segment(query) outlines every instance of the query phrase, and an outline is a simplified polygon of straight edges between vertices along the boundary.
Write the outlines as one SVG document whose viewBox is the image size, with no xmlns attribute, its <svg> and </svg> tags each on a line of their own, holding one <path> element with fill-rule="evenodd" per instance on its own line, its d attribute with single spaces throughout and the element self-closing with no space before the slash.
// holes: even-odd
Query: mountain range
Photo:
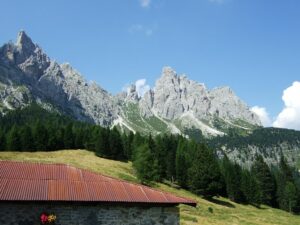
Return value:
<svg viewBox="0 0 300 225">
<path fill-rule="evenodd" d="M 140 97 L 136 85 L 132 85 L 126 90 L 114 96 L 93 82 L 88 81 L 68 63 L 61 64 L 49 58 L 38 45 L 32 42 L 25 32 L 21 31 L 18 35 L 16 43 L 9 42 L 0 47 L 0 112 L 3 116 L 9 111 L 29 105 L 33 102 L 37 103 L 45 109 L 68 115 L 75 119 L 107 127 L 115 127 L 124 132 L 136 132 L 155 135 L 164 133 L 179 134 L 189 138 L 211 140 L 210 143 L 221 156 L 224 152 L 233 160 L 241 164 L 250 165 L 256 153 L 261 154 L 269 164 L 276 164 L 282 153 L 292 165 L 300 164 L 300 132 L 289 132 L 285 130 L 271 128 L 267 129 L 263 128 L 258 116 L 251 111 L 249 107 L 228 87 L 221 87 L 210 90 L 206 88 L 204 84 L 191 80 L 185 75 L 179 75 L 171 67 L 163 67 L 161 76 L 156 82 L 155 86 Z"/>
<path fill-rule="evenodd" d="M 222 87 L 209 90 L 201 83 L 190 80 L 184 75 L 178 75 L 171 67 L 163 67 L 161 76 L 156 82 L 155 87 L 147 92 L 142 96 L 138 95 L 135 85 L 131 85 L 126 92 L 115 95 L 109 93 L 94 82 L 89 82 L 68 63 L 61 64 L 49 58 L 37 44 L 33 43 L 30 37 L 22 30 L 18 35 L 16 43 L 9 42 L 0 48 L 0 110 L 3 115 L 9 110 L 23 107 L 34 101 L 50 110 L 55 110 L 69 115 L 76 119 L 93 123 L 103 126 L 116 126 L 123 130 L 136 132 L 157 134 L 162 133 L 171 133 L 188 135 L 191 130 L 201 131 L 205 137 L 224 135 L 232 128 L 247 131 L 262 125 L 260 120 L 241 99 L 237 97 L 229 87 Z"/>
</svg>

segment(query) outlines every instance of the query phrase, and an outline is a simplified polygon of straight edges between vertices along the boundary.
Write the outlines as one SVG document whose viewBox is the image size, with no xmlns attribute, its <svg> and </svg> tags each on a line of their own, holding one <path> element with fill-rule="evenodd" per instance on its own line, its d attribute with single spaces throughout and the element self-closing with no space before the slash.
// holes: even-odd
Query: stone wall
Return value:
<svg viewBox="0 0 300 225">
<path fill-rule="evenodd" d="M 106 204 L 98 205 L 63 204 L 22 203 L 17 203 L 9 202 L 11 203 L 0 202 L 0 225 L 41 225 L 39 218 L 42 212 L 53 213 L 57 216 L 56 225 L 179 225 L 179 211 L 178 207 L 172 206 L 168 207 L 139 205 L 110 205 Z"/>
</svg>

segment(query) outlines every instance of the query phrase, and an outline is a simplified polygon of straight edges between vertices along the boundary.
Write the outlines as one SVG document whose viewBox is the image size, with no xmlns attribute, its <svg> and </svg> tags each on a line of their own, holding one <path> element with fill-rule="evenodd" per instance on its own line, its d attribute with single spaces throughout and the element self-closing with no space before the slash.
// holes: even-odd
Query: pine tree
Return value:
<svg viewBox="0 0 300 225">
<path fill-rule="evenodd" d="M 287 182 L 285 186 L 284 193 L 286 204 L 288 208 L 288 210 L 291 214 L 293 212 L 294 208 L 297 204 L 297 190 L 295 184 L 291 182 Z"/>
<path fill-rule="evenodd" d="M 124 160 L 126 159 L 125 157 L 123 145 L 122 139 L 120 134 L 116 127 L 115 127 L 110 131 L 109 136 L 109 143 L 110 149 L 109 147 L 110 152 L 108 156 L 109 158 L 114 159 L 120 160 Z"/>
<path fill-rule="evenodd" d="M 189 187 L 194 193 L 202 195 L 209 198 L 210 197 L 220 194 L 222 187 L 222 179 L 220 169 L 216 158 L 212 151 L 211 151 L 204 145 L 199 145 L 197 150 L 195 153 L 193 162 L 188 172 L 188 179 Z"/>
<path fill-rule="evenodd" d="M 167 158 L 168 150 L 166 146 L 167 140 L 166 142 L 167 136 L 156 136 L 155 140 L 156 146 L 156 156 L 158 163 L 158 169 L 160 178 L 164 178 L 166 179 L 167 177 L 166 173 L 167 169 Z"/>
<path fill-rule="evenodd" d="M 100 132 L 94 132 L 95 138 L 95 149 L 96 155 L 101 157 L 108 158 L 110 155 L 110 151 L 109 136 L 109 132 L 111 132 L 107 129 L 102 129 L 98 131 Z"/>
<path fill-rule="evenodd" d="M 81 127 L 77 129 L 76 129 L 74 133 L 75 133 L 74 136 L 75 134 L 74 144 L 74 148 L 79 149 L 83 149 L 84 147 L 84 141 L 85 143 L 84 136 L 84 132 L 82 127 Z"/>
<path fill-rule="evenodd" d="M 282 154 L 279 164 L 279 170 L 276 177 L 277 183 L 277 200 L 279 208 L 287 211 L 292 212 L 297 203 L 297 190 L 293 176 L 293 172 L 291 168 L 287 163 L 286 160 Z M 296 193 L 293 197 L 293 194 L 296 189 Z"/>
<path fill-rule="evenodd" d="M 274 179 L 268 166 L 264 161 L 262 156 L 260 155 L 256 155 L 255 159 L 256 158 L 254 163 L 253 163 L 251 172 L 256 179 L 261 193 L 261 202 L 268 205 L 272 206 L 275 197 L 276 189 L 276 185 Z"/>
<path fill-rule="evenodd" d="M 40 122 L 38 121 L 35 125 L 33 129 L 33 135 L 35 147 L 35 150 L 39 151 L 43 150 L 47 150 L 48 134 L 48 132 L 44 125 Z"/>
<path fill-rule="evenodd" d="M 176 156 L 176 179 L 178 183 L 181 187 L 186 188 L 187 186 L 187 178 L 188 164 L 186 159 L 187 143 L 184 139 L 180 139 L 180 140 L 177 147 Z"/>
<path fill-rule="evenodd" d="M 34 147 L 33 142 L 34 144 L 32 132 L 30 127 L 26 125 L 20 129 L 20 139 L 21 143 L 22 151 L 30 151 L 34 150 Z"/>
<path fill-rule="evenodd" d="M 164 148 L 167 150 L 166 155 L 166 178 L 172 182 L 174 182 L 174 181 L 176 177 L 176 164 L 175 166 L 176 160 L 176 156 L 177 142 L 176 137 L 175 137 L 172 135 L 168 136 L 167 136 L 163 139 L 165 139 L 164 145 L 165 144 Z"/>
<path fill-rule="evenodd" d="M 158 169 L 157 161 L 154 157 L 149 148 L 148 144 L 146 144 L 139 146 L 136 150 L 137 152 L 135 160 L 133 162 L 133 166 L 136 171 L 137 177 L 142 183 L 149 184 L 153 181 L 157 181 L 159 180 Z"/>
<path fill-rule="evenodd" d="M 226 185 L 226 192 L 229 199 L 236 202 L 242 202 L 244 201 L 244 197 L 242 192 L 241 189 L 242 169 L 239 165 L 235 163 L 231 163 L 229 159 L 225 156 L 222 161 L 222 169 L 224 178 Z"/>
<path fill-rule="evenodd" d="M 259 207 L 261 203 L 261 193 L 257 182 L 254 176 L 247 170 L 243 170 L 242 175 L 241 186 L 241 190 L 245 198 L 246 202 L 256 206 Z"/>
<path fill-rule="evenodd" d="M 2 132 L 1 128 L 0 130 L 0 151 L 4 151 L 6 148 L 6 138 L 4 132 Z"/>
<path fill-rule="evenodd" d="M 74 124 L 70 123 L 65 127 L 63 139 L 65 149 L 73 149 L 74 142 L 73 139 L 73 125 Z"/>
<path fill-rule="evenodd" d="M 135 133 L 131 132 L 130 131 L 128 135 L 124 134 L 123 135 L 122 137 L 123 141 L 124 152 L 126 159 L 131 160 L 132 160 L 133 148 L 134 134 Z"/>
<path fill-rule="evenodd" d="M 22 149 L 20 136 L 18 130 L 19 129 L 15 126 L 13 126 L 8 133 L 7 140 L 7 150 L 18 151 L 20 151 Z"/>
</svg>

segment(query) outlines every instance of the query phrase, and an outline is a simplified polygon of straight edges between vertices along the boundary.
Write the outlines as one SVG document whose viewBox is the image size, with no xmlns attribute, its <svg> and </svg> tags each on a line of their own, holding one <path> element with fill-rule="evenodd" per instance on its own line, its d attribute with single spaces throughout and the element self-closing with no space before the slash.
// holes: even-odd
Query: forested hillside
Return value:
<svg viewBox="0 0 300 225">
<path fill-rule="evenodd" d="M 260 128 L 251 132 L 246 135 L 240 135 L 233 131 L 228 135 L 216 137 L 212 139 L 208 139 L 207 142 L 210 147 L 217 150 L 221 154 L 225 153 L 231 160 L 244 165 L 250 167 L 254 159 L 256 154 L 260 154 L 269 165 L 277 165 L 280 160 L 281 154 L 285 157 L 290 165 L 297 166 L 299 169 L 300 155 L 300 131 L 291 130 L 287 129 L 273 128 Z"/>
<path fill-rule="evenodd" d="M 210 142 L 212 147 L 178 135 L 143 136 L 137 133 L 120 133 L 116 128 L 110 129 L 91 124 L 75 121 L 63 115 L 49 112 L 34 104 L 21 110 L 11 111 L 0 119 L 0 151 L 47 151 L 63 149 L 86 149 L 93 152 L 98 156 L 115 160 L 132 161 L 135 172 L 140 182 L 151 186 L 153 182 L 165 182 L 185 189 L 209 199 L 215 196 L 225 196 L 235 202 L 251 204 L 258 207 L 262 204 L 283 209 L 290 212 L 299 212 L 300 196 L 299 173 L 294 168 L 290 167 L 283 155 L 279 155 L 278 166 L 270 168 L 261 154 L 254 154 L 251 167 L 244 167 L 233 161 L 225 154 L 221 158 L 217 158 L 218 148 L 217 138 Z M 259 130 L 247 138 L 255 143 L 255 137 L 259 139 L 261 134 L 265 137 L 276 138 L 277 133 L 273 134 L 264 134 L 265 130 Z M 219 138 L 221 144 L 237 144 L 239 139 L 244 140 L 240 137 L 234 137 L 230 143 L 230 137 Z M 257 141 L 258 145 L 262 145 L 263 141 Z M 298 133 L 290 131 L 293 136 Z"/>
</svg>

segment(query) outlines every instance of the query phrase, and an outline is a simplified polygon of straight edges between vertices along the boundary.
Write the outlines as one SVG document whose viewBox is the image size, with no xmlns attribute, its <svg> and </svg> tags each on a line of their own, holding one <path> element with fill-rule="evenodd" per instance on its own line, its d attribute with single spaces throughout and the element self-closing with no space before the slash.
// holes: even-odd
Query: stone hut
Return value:
<svg viewBox="0 0 300 225">
<path fill-rule="evenodd" d="M 144 186 L 127 182 L 70 166 L 61 164 L 46 164 L 4 161 L 0 161 L 0 225 L 42 225 L 40 224 L 70 225 L 179 225 L 179 213 L 178 204 L 184 204 L 196 206 L 196 202 L 185 198 L 180 197 Z"/>
</svg>

